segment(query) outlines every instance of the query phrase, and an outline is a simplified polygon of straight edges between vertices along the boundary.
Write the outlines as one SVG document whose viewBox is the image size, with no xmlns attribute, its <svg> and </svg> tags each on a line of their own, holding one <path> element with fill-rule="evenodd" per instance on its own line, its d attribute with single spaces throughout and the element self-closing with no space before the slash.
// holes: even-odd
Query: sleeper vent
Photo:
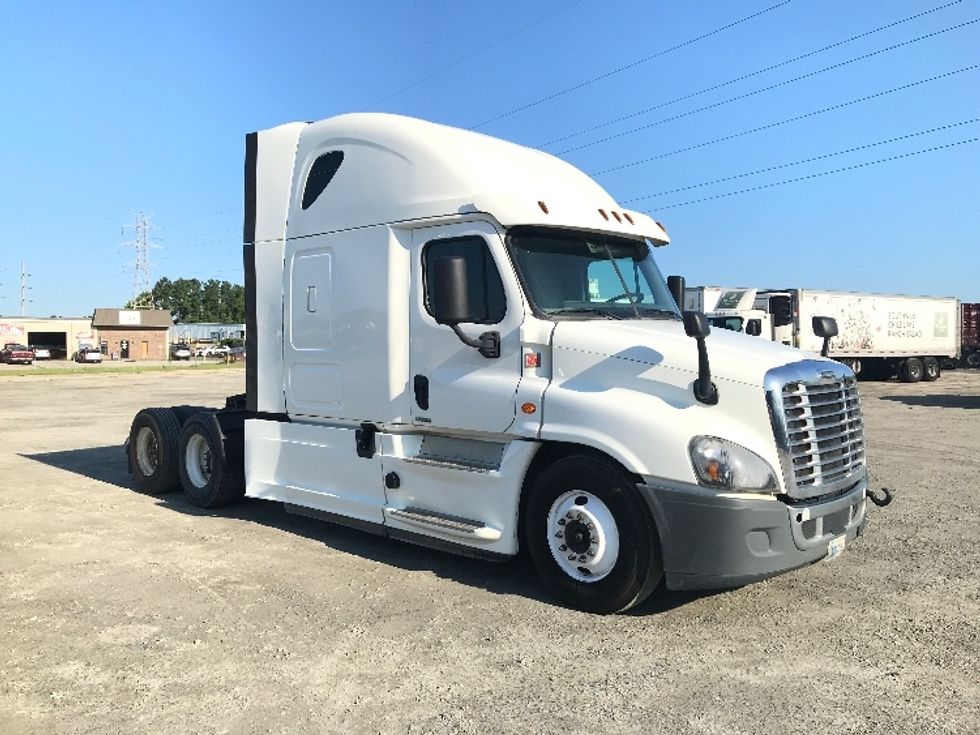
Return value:
<svg viewBox="0 0 980 735">
<path fill-rule="evenodd" d="M 312 166 L 305 185 L 302 202 L 302 209 L 306 210 L 311 206 L 330 183 L 344 159 L 344 153 L 340 151 L 332 151 L 318 157 Z"/>
</svg>

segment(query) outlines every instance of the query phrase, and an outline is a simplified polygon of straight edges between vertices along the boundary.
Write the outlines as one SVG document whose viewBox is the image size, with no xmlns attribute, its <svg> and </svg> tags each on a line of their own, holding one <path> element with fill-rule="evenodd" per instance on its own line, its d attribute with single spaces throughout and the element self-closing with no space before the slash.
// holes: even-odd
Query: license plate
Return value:
<svg viewBox="0 0 980 735">
<path fill-rule="evenodd" d="M 846 536 L 842 535 L 831 540 L 828 545 L 827 559 L 833 559 L 840 555 L 844 549 L 846 544 Z"/>
</svg>

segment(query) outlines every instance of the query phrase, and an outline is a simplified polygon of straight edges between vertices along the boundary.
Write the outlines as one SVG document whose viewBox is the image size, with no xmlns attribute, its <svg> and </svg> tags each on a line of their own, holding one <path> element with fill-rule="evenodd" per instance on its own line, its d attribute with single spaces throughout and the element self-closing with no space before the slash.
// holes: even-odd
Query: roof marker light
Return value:
<svg viewBox="0 0 980 735">
<path fill-rule="evenodd" d="M 610 212 L 614 218 L 615 218 L 617 222 L 621 223 L 623 221 L 622 220 L 618 212 L 614 211 Z"/>
<path fill-rule="evenodd" d="M 538 200 L 538 205 L 543 212 L 543 213 L 548 214 L 549 210 L 545 202 Z"/>
<path fill-rule="evenodd" d="M 633 225 L 635 224 L 632 218 L 629 213 L 625 212 L 624 211 L 623 216 L 629 223 L 629 224 Z"/>
<path fill-rule="evenodd" d="M 604 220 L 608 221 L 609 218 L 605 210 L 600 208 L 598 211 L 603 218 Z"/>
</svg>

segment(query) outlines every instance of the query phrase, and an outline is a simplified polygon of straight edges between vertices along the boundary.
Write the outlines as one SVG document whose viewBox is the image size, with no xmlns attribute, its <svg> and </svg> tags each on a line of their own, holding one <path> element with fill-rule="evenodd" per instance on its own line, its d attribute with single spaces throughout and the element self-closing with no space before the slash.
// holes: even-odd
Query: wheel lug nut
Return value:
<svg viewBox="0 0 980 735">
<path fill-rule="evenodd" d="M 590 530 L 594 530 L 595 528 L 595 524 L 590 522 L 588 525 L 588 529 Z"/>
<path fill-rule="evenodd" d="M 578 557 L 578 561 L 581 562 L 585 562 L 587 558 L 586 555 L 583 554 Z"/>
<path fill-rule="evenodd" d="M 564 518 L 562 518 L 557 521 L 558 525 L 564 526 L 566 523 L 566 519 Z"/>
<path fill-rule="evenodd" d="M 572 511 L 568 511 L 566 514 L 566 518 L 570 519 L 571 520 L 575 518 L 575 516 L 573 512 Z"/>
<path fill-rule="evenodd" d="M 556 538 L 563 538 L 563 533 L 562 531 L 558 531 L 555 535 Z"/>
<path fill-rule="evenodd" d="M 570 561 L 574 561 L 576 560 L 576 556 L 573 554 L 569 554 L 568 556 L 568 560 Z"/>
<path fill-rule="evenodd" d="M 567 546 L 563 544 L 561 546 L 560 544 L 559 550 L 563 552 L 567 550 Z"/>
<path fill-rule="evenodd" d="M 589 557 L 594 557 L 596 552 L 595 551 L 594 549 L 589 549 L 587 553 Z"/>
</svg>

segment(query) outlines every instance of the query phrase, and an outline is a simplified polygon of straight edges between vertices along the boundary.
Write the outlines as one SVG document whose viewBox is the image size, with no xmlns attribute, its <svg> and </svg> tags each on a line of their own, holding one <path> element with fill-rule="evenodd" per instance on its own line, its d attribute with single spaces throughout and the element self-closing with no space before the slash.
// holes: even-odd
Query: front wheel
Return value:
<svg viewBox="0 0 980 735">
<path fill-rule="evenodd" d="M 656 587 L 663 575 L 662 560 L 656 526 L 635 485 L 618 466 L 606 460 L 583 456 L 572 456 L 558 461 L 543 471 L 531 487 L 523 519 L 523 538 L 538 576 L 564 601 L 577 609 L 604 614 L 622 611 L 641 603 Z"/>
</svg>

